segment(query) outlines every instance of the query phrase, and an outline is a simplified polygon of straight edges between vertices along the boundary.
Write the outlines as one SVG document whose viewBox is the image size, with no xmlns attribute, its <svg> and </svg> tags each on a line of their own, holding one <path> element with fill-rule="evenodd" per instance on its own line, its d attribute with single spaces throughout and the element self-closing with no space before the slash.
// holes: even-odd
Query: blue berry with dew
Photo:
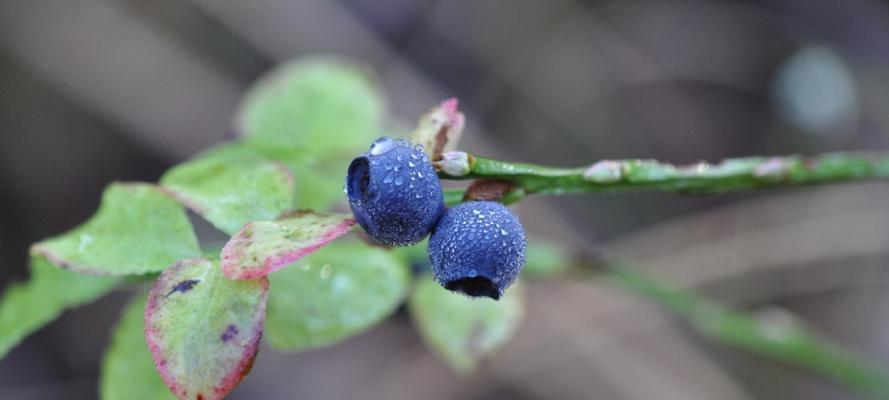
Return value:
<svg viewBox="0 0 889 400">
<path fill-rule="evenodd" d="M 516 278 L 524 265 L 526 244 L 524 229 L 516 215 L 500 203 L 489 201 L 471 201 L 459 205 L 446 211 L 432 232 L 429 242 L 428 251 L 434 276 L 441 285 L 449 290 L 463 293 L 472 297 L 487 297 L 499 299 Z"/>
<path fill-rule="evenodd" d="M 427 236 L 445 210 L 442 188 L 435 171 L 421 146 L 412 144 L 406 140 L 383 137 L 375 141 L 367 152 L 352 160 L 347 173 L 345 188 L 350 207 L 357 222 L 375 241 L 388 246 L 406 246 L 415 244 Z"/>
</svg>

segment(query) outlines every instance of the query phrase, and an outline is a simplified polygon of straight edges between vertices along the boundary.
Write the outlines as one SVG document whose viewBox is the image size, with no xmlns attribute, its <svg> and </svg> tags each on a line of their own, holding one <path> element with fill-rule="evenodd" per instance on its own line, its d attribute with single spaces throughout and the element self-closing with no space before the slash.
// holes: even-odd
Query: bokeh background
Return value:
<svg viewBox="0 0 889 400">
<path fill-rule="evenodd" d="M 469 123 L 462 147 L 493 157 L 566 166 L 584 165 L 601 158 L 643 157 L 683 163 L 737 156 L 889 148 L 889 3 L 872 0 L 650 1 L 334 0 L 79 0 L 57 1 L 0 0 L 0 270 L 0 284 L 25 278 L 28 244 L 78 224 L 94 212 L 103 187 L 111 180 L 156 180 L 165 169 L 208 145 L 233 137 L 231 116 L 247 85 L 278 63 L 305 54 L 334 53 L 368 65 L 387 92 L 392 129 L 409 127 L 423 111 L 446 97 L 458 96 Z M 252 373 L 232 395 L 233 399 L 798 399 L 851 399 L 856 395 L 807 372 L 744 353 L 704 338 L 655 306 L 601 282 L 529 282 L 527 312 L 517 337 L 477 375 L 458 377 L 426 350 L 405 315 L 335 347 L 291 356 L 262 349 Z M 529 199 L 517 207 L 529 232 L 577 251 L 597 252 L 634 261 L 656 276 L 757 313 L 765 324 L 799 321 L 889 368 L 889 187 L 883 182 L 705 197 L 685 197 L 653 193 Z M 119 293 L 70 312 L 20 345 L 0 362 L 0 399 L 96 399 L 98 368 L 110 330 L 129 294 Z"/>
</svg>

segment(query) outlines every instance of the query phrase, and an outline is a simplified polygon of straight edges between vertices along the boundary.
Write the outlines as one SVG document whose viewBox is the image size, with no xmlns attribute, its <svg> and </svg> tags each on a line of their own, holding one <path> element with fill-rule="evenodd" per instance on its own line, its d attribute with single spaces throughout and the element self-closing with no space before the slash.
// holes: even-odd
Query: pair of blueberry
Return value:
<svg viewBox="0 0 889 400">
<path fill-rule="evenodd" d="M 523 227 L 516 216 L 506 207 L 497 202 L 483 201 L 466 202 L 449 209 L 445 208 L 441 184 L 422 147 L 401 139 L 384 137 L 375 141 L 368 151 L 353 160 L 349 166 L 346 182 L 346 193 L 353 213 L 357 221 L 374 240 L 388 246 L 406 246 L 415 244 L 431 233 L 428 250 L 434 276 L 446 289 L 461 292 L 473 297 L 482 296 L 498 299 L 518 275 L 524 263 L 526 241 Z"/>
</svg>

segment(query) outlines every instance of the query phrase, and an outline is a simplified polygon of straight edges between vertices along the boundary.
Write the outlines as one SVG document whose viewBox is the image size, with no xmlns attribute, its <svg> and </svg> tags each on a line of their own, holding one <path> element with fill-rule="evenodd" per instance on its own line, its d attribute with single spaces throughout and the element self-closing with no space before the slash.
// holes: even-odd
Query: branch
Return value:
<svg viewBox="0 0 889 400">
<path fill-rule="evenodd" d="M 618 284 L 661 305 L 684 319 L 699 333 L 716 341 L 758 354 L 767 358 L 802 367 L 860 393 L 882 399 L 889 399 L 889 373 L 884 368 L 849 351 L 828 340 L 821 338 L 791 314 L 775 309 L 763 313 L 753 314 L 714 303 L 684 289 L 675 288 L 627 267 L 620 266 L 611 268 L 609 278 Z"/>
<path fill-rule="evenodd" d="M 652 160 L 601 160 L 587 167 L 573 168 L 557 168 L 524 163 L 514 163 L 481 157 L 463 152 L 447 152 L 434 164 L 441 179 L 467 180 L 472 179 L 494 179 L 512 182 L 523 194 L 561 194 L 587 192 L 624 192 L 649 190 L 693 194 L 711 194 L 742 190 L 853 181 L 889 179 L 889 153 L 831 153 L 810 157 L 795 155 L 772 157 L 755 157 L 727 159 L 717 164 L 700 163 L 684 166 L 677 166 Z M 460 193 L 449 190 L 448 199 L 455 200 Z M 522 196 L 512 196 L 512 201 L 518 201 Z"/>
</svg>

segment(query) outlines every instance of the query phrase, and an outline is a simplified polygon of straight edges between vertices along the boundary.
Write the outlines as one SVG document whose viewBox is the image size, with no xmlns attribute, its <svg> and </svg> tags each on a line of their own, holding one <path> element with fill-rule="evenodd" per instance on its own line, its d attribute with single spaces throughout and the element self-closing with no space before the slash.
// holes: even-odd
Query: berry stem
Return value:
<svg viewBox="0 0 889 400">
<path fill-rule="evenodd" d="M 560 168 L 495 160 L 461 152 L 450 152 L 440 161 L 434 163 L 441 179 L 463 180 L 485 178 L 511 181 L 526 194 L 562 194 L 588 192 L 664 191 L 688 194 L 712 194 L 751 189 L 869 180 L 889 180 L 889 153 L 865 153 L 861 152 L 829 153 L 808 157 L 796 155 L 764 157 L 731 158 L 713 165 L 705 162 L 681 166 L 650 160 L 631 159 L 623 160 L 601 160 L 587 167 L 573 168 Z M 457 198 L 457 192 L 451 192 L 448 198 Z M 512 201 L 519 201 L 522 196 L 515 196 Z"/>
</svg>

